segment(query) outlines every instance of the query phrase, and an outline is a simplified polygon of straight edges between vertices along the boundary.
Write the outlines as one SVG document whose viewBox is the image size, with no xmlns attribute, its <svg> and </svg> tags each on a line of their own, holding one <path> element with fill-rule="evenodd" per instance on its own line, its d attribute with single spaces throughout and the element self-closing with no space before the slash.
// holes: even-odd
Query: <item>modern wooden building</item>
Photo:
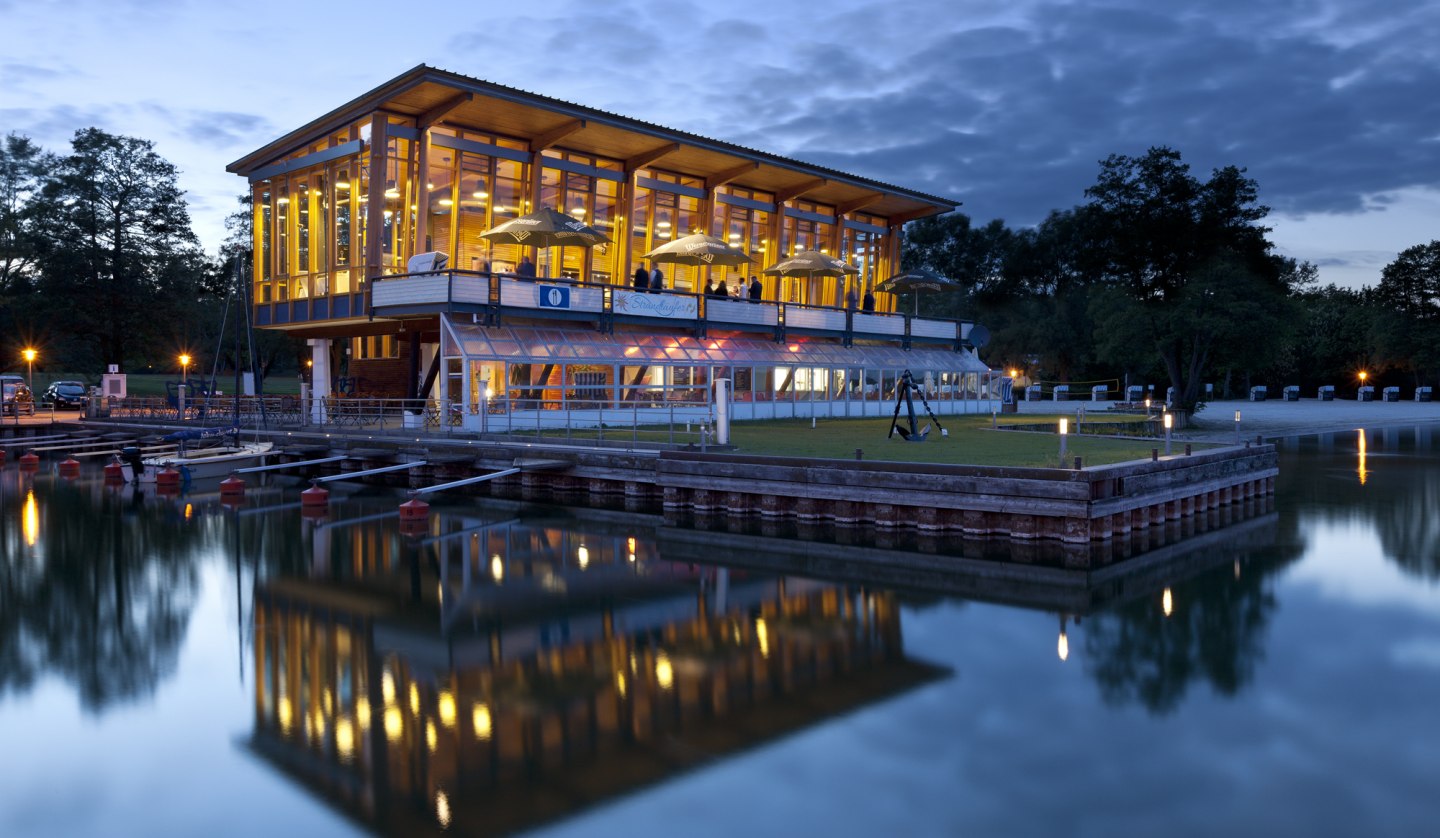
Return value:
<svg viewBox="0 0 1440 838">
<path fill-rule="evenodd" d="M 232 163 L 227 169 L 250 180 L 254 203 L 253 322 L 309 340 L 316 396 L 329 396 L 335 388 L 375 396 L 440 400 L 490 414 L 702 396 L 717 377 L 732 380 L 737 417 L 765 415 L 764 404 L 789 403 L 789 416 L 843 403 L 879 402 L 901 369 L 913 369 L 948 412 L 977 408 L 988 395 L 987 370 L 974 356 L 974 324 L 897 314 L 892 297 L 879 291 L 874 312 L 847 308 L 847 291 L 860 296 L 897 271 L 904 223 L 955 209 L 950 200 L 421 65 Z M 663 293 L 636 292 L 630 281 L 644 254 L 674 238 L 697 232 L 717 236 L 752 258 L 740 268 L 666 264 Z M 488 241 L 481 233 L 546 206 L 604 232 L 610 241 L 595 246 L 540 248 Z M 855 269 L 843 276 L 769 276 L 763 269 L 802 249 L 837 255 Z M 714 282 L 733 294 L 753 277 L 762 281 L 760 301 L 702 294 Z M 443 253 L 444 269 L 410 272 L 411 256 Z M 539 266 L 535 282 L 514 274 L 525 258 Z"/>
</svg>

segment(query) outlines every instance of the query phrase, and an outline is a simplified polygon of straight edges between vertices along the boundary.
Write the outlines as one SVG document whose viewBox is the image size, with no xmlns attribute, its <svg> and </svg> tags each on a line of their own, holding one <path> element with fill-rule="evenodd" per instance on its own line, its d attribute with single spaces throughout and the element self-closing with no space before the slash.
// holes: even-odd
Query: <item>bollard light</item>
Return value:
<svg viewBox="0 0 1440 838">
<path fill-rule="evenodd" d="M 1234 414 L 1235 432 L 1235 441 L 1238 446 L 1240 443 L 1240 433 L 1241 411 L 1237 409 Z"/>
<path fill-rule="evenodd" d="M 1166 412 L 1163 416 L 1163 424 L 1165 431 L 1165 454 L 1167 457 L 1171 455 L 1171 438 L 1172 420 L 1173 414 Z"/>
<path fill-rule="evenodd" d="M 1066 442 L 1069 430 L 1069 426 L 1068 419 L 1062 417 L 1059 421 L 1059 454 L 1062 464 L 1066 453 Z"/>
</svg>

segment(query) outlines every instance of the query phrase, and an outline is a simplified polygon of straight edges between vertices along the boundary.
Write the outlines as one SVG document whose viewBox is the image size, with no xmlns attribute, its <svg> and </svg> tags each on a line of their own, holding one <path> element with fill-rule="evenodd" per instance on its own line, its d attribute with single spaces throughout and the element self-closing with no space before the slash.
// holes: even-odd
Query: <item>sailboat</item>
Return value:
<svg viewBox="0 0 1440 838">
<path fill-rule="evenodd" d="M 273 450 L 273 443 L 266 441 L 240 442 L 238 427 L 194 429 L 175 432 L 162 438 L 165 442 L 176 442 L 180 445 L 177 451 L 142 457 L 138 448 L 122 449 L 122 461 L 128 468 L 127 480 L 138 484 L 155 483 L 159 473 L 170 467 L 180 472 L 183 479 L 196 480 L 225 476 L 235 470 L 260 463 Z"/>
<path fill-rule="evenodd" d="M 241 442 L 239 428 L 241 377 L 240 359 L 241 317 L 243 321 L 252 364 L 255 356 L 253 344 L 250 340 L 248 313 L 242 273 L 236 260 L 235 282 L 227 299 L 219 337 L 223 346 L 225 323 L 229 319 L 232 301 L 236 303 L 234 416 L 236 422 L 228 427 L 184 429 L 164 436 L 162 441 L 177 443 L 177 451 L 142 456 L 138 448 L 128 447 L 121 451 L 121 461 L 127 468 L 127 479 L 134 484 L 156 483 L 158 473 L 170 468 L 180 472 L 185 481 L 225 476 L 237 469 L 255 465 L 271 453 L 274 443 L 266 441 Z M 217 346 L 217 367 L 220 352 Z M 262 399 L 262 420 L 264 416 Z"/>
</svg>

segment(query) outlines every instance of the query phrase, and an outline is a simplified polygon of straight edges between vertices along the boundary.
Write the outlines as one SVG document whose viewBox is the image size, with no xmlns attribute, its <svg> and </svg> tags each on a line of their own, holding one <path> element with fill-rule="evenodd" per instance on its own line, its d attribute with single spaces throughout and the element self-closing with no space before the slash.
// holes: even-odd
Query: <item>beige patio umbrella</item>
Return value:
<svg viewBox="0 0 1440 838">
<path fill-rule="evenodd" d="M 918 316 L 918 299 L 920 291 L 944 292 L 961 288 L 960 283 L 924 268 L 915 268 L 887 278 L 877 286 L 877 290 L 892 293 L 911 293 L 914 298 L 914 314 Z"/>
<path fill-rule="evenodd" d="M 643 259 L 659 262 L 666 262 L 695 265 L 726 265 L 737 266 L 752 261 L 746 253 L 727 244 L 719 238 L 703 234 L 691 234 L 666 243 L 643 255 Z"/>
<path fill-rule="evenodd" d="M 604 233 L 578 220 L 547 207 L 543 207 L 533 212 L 502 223 L 480 234 L 483 239 L 499 242 L 508 242 L 537 247 L 570 246 L 590 246 L 611 241 Z"/>
<path fill-rule="evenodd" d="M 840 276 L 859 273 L 859 269 L 836 257 L 815 250 L 808 250 L 799 252 L 776 263 L 763 271 L 767 275 L 790 276 L 804 276 L 810 278 L 817 276 Z"/>
</svg>

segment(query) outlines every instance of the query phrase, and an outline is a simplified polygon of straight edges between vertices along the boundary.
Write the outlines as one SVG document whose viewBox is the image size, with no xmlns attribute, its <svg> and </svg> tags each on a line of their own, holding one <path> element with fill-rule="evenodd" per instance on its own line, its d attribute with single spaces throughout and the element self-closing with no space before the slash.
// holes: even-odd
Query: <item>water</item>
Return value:
<svg viewBox="0 0 1440 838">
<path fill-rule="evenodd" d="M 735 536 L 743 552 L 728 556 L 723 536 L 667 528 L 656 517 L 489 502 L 438 504 L 432 530 L 402 533 L 391 494 L 340 496 L 324 520 L 301 517 L 295 487 L 253 490 L 237 513 L 202 488 L 176 499 L 104 488 L 97 475 L 20 477 L 13 463 L 0 472 L 0 835 L 479 834 L 534 829 L 553 834 L 966 834 L 989 835 L 1430 834 L 1440 810 L 1433 786 L 1440 759 L 1440 438 L 1429 428 L 1404 428 L 1287 441 L 1276 500 L 1231 523 L 1111 566 L 1082 589 L 960 578 L 947 586 L 973 598 L 892 588 L 850 568 L 844 579 L 804 579 L 796 544 Z M 809 555 L 833 562 L 847 547 L 811 547 Z"/>
</svg>

